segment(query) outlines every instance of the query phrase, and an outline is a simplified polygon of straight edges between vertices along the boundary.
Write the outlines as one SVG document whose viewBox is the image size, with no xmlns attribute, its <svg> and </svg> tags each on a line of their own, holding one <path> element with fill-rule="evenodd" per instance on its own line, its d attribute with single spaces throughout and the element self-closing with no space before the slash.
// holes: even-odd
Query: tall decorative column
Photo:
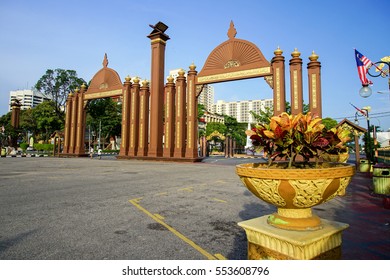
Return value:
<svg viewBox="0 0 390 280">
<path fill-rule="evenodd" d="M 63 153 L 65 154 L 69 153 L 70 138 L 71 128 L 72 107 L 73 93 L 70 92 L 67 98 L 66 103 L 66 110 L 65 125 L 64 138 L 64 142 Z"/>
<path fill-rule="evenodd" d="M 81 89 L 77 95 L 77 122 L 76 139 L 76 143 L 75 152 L 74 153 L 79 156 L 81 156 L 86 155 L 85 150 L 85 121 L 86 113 L 84 109 L 84 94 L 86 90 L 86 86 L 84 83 L 81 87 Z"/>
<path fill-rule="evenodd" d="M 150 95 L 149 88 L 149 83 L 146 79 L 142 82 L 142 86 L 140 89 L 140 108 L 139 131 L 139 144 L 137 154 L 137 156 L 144 157 L 148 156 L 149 128 L 149 99 Z"/>
<path fill-rule="evenodd" d="M 322 101 L 321 92 L 321 77 L 320 72 L 321 64 L 318 60 L 318 55 L 313 51 L 311 56 L 309 58 L 310 62 L 307 65 L 308 72 L 309 94 L 309 102 L 310 110 L 314 116 L 318 116 L 318 117 L 322 118 L 322 106 L 321 99 Z"/>
<path fill-rule="evenodd" d="M 291 103 L 291 113 L 295 115 L 303 112 L 303 98 L 302 75 L 302 60 L 300 57 L 300 53 L 296 48 L 291 54 L 292 58 L 290 60 L 290 81 Z"/>
<path fill-rule="evenodd" d="M 174 139 L 175 125 L 175 88 L 174 79 L 172 76 L 168 76 L 168 81 L 165 88 L 165 125 L 164 142 L 163 157 L 172 157 L 174 150 L 174 143 L 175 137 Z"/>
<path fill-rule="evenodd" d="M 70 154 L 74 154 L 75 150 L 76 143 L 77 125 L 77 118 L 78 116 L 77 111 L 78 105 L 77 107 L 78 101 L 78 100 L 77 96 L 79 92 L 79 90 L 80 89 L 76 88 L 73 96 L 71 104 L 72 104 L 71 117 L 70 136 L 70 143 L 68 153 Z"/>
<path fill-rule="evenodd" d="M 127 76 L 124 83 L 123 87 L 122 104 L 122 116 L 121 141 L 121 145 L 120 149 L 119 156 L 127 156 L 128 154 L 129 146 L 129 142 L 130 126 L 129 128 L 130 122 L 130 106 L 131 92 L 130 94 L 131 88 L 131 77 Z"/>
<path fill-rule="evenodd" d="M 151 69 L 151 86 L 150 93 L 151 99 L 150 101 L 151 105 L 150 111 L 150 142 L 148 154 L 152 157 L 161 157 L 163 153 L 163 125 L 164 79 L 165 55 L 165 51 L 166 41 L 169 40 L 169 36 L 164 33 L 168 27 L 160 22 L 154 26 L 150 26 L 154 29 L 148 37 L 151 41 L 151 50 L 152 54 Z"/>
<path fill-rule="evenodd" d="M 284 56 L 282 56 L 283 52 L 278 46 L 278 49 L 274 51 L 275 56 L 271 59 L 271 64 L 273 75 L 273 97 L 274 111 L 274 115 L 280 115 L 281 113 L 286 111 L 286 107 L 285 84 L 285 61 Z"/>
<path fill-rule="evenodd" d="M 181 158 L 185 156 L 186 127 L 186 79 L 184 76 L 185 72 L 182 68 L 178 73 L 178 76 L 176 80 L 176 95 L 175 102 L 176 106 L 175 117 L 175 141 L 174 158 Z"/>
<path fill-rule="evenodd" d="M 187 93 L 188 91 L 187 98 L 188 96 L 187 105 L 187 136 L 185 157 L 191 159 L 198 158 L 198 112 L 197 108 L 198 104 L 197 100 L 196 91 L 195 79 L 197 74 L 196 67 L 193 63 L 189 67 L 190 69 L 187 75 Z"/>
<path fill-rule="evenodd" d="M 129 151 L 128 153 L 130 157 L 133 157 L 137 155 L 138 146 L 139 140 L 139 116 L 140 118 L 139 112 L 140 106 L 139 102 L 140 96 L 140 87 L 139 80 L 136 76 L 133 80 L 133 83 L 131 88 L 130 115 L 130 134 Z"/>
</svg>

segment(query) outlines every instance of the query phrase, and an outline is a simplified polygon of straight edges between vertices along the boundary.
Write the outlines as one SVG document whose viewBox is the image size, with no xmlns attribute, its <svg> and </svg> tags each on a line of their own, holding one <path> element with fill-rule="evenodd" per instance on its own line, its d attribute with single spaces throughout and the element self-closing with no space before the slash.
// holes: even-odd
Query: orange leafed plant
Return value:
<svg viewBox="0 0 390 280">
<path fill-rule="evenodd" d="M 296 161 L 298 154 L 306 161 L 313 159 L 317 161 L 320 156 L 321 152 L 328 150 L 332 147 L 344 148 L 346 138 L 343 130 L 337 130 L 333 129 L 329 131 L 326 130 L 324 125 L 321 123 L 322 119 L 317 117 L 313 117 L 311 113 L 292 115 L 284 112 L 281 115 L 272 117 L 269 124 L 258 124 L 251 130 L 247 130 L 246 133 L 251 138 L 253 146 L 257 146 L 258 150 L 263 150 L 268 157 L 269 165 L 277 158 L 285 159 L 289 161 L 288 167 L 291 167 Z M 333 137 L 339 134 L 341 138 Z"/>
</svg>

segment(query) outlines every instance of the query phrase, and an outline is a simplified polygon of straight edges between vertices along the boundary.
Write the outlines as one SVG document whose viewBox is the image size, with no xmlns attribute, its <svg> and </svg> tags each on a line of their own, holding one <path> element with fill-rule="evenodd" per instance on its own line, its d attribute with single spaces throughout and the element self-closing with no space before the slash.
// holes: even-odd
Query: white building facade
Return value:
<svg viewBox="0 0 390 280">
<path fill-rule="evenodd" d="M 24 89 L 26 90 L 22 90 L 10 91 L 9 98 L 9 111 L 11 111 L 11 107 L 10 105 L 12 100 L 14 99 L 18 99 L 22 105 L 21 108 L 23 110 L 36 107 L 39 104 L 50 99 L 46 97 L 41 93 L 35 90 L 30 90 Z"/>
<path fill-rule="evenodd" d="M 222 100 L 218 100 L 213 106 L 212 112 L 223 115 L 228 115 L 237 119 L 238 122 L 245 123 L 255 123 L 256 121 L 250 112 L 252 111 L 258 115 L 261 111 L 266 111 L 266 108 L 273 108 L 273 99 L 263 99 L 261 100 L 250 100 L 244 101 L 226 102 Z"/>
</svg>

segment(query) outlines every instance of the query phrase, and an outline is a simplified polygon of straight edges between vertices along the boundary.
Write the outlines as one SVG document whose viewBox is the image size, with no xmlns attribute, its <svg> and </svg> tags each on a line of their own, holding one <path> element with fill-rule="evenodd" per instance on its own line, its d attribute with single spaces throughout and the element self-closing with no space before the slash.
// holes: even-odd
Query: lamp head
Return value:
<svg viewBox="0 0 390 280">
<path fill-rule="evenodd" d="M 372 91 L 368 84 L 363 84 L 361 89 L 359 91 L 360 96 L 364 98 L 366 98 L 370 96 L 371 96 L 372 92 Z"/>
</svg>

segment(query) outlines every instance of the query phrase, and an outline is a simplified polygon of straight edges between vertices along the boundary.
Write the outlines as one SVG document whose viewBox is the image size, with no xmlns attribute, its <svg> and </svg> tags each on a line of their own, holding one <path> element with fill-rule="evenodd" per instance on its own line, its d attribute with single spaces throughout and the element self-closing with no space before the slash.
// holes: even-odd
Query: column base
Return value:
<svg viewBox="0 0 390 280">
<path fill-rule="evenodd" d="M 322 228 L 314 231 L 294 231 L 275 228 L 267 223 L 268 215 L 245 221 L 238 223 L 238 225 L 245 229 L 248 241 L 248 260 L 270 259 L 277 260 L 308 260 L 313 259 L 334 260 L 341 259 L 342 231 L 350 226 L 347 224 L 321 219 Z"/>
</svg>

